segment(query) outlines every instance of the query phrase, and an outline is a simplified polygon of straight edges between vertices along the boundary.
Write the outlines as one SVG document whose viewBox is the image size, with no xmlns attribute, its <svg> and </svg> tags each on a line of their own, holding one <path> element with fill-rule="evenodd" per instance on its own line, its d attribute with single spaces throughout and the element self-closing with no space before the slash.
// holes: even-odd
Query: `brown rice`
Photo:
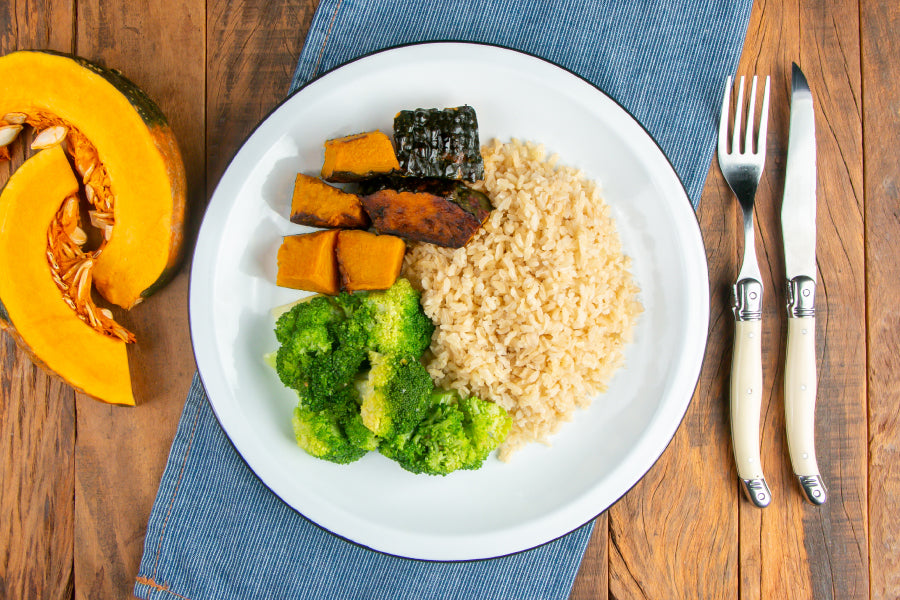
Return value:
<svg viewBox="0 0 900 600">
<path fill-rule="evenodd" d="M 562 422 L 571 420 L 575 409 L 588 407 L 593 396 L 604 390 L 613 373 L 623 362 L 623 350 L 641 307 L 614 222 L 596 184 L 571 167 L 557 166 L 557 156 L 546 158 L 543 146 L 514 140 L 506 145 L 496 140 L 484 149 L 485 177 L 482 188 L 491 197 L 495 209 L 481 230 L 464 248 L 454 250 L 426 244 L 413 244 L 405 259 L 404 274 L 422 290 L 423 309 L 436 324 L 428 369 L 437 384 L 499 402 L 513 415 L 514 425 L 499 454 L 506 461 L 513 451 L 534 440 L 546 443 Z"/>
</svg>

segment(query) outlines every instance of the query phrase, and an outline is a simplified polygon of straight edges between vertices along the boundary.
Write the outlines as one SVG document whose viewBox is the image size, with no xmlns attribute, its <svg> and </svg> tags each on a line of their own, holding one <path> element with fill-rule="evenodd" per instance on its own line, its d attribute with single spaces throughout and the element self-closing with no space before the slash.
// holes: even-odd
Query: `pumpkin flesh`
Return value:
<svg viewBox="0 0 900 600">
<path fill-rule="evenodd" d="M 37 363 L 57 374 L 70 385 L 91 396 L 110 403 L 134 405 L 125 343 L 117 338 L 102 334 L 83 321 L 67 303 L 57 287 L 47 253 L 47 233 L 65 201 L 78 192 L 78 184 L 63 150 L 58 146 L 40 152 L 28 160 L 12 175 L 0 196 L 0 324 Z"/>
<path fill-rule="evenodd" d="M 0 58 L 0 117 L 10 113 L 24 113 L 36 129 L 58 123 L 68 128 L 67 145 L 85 183 L 91 187 L 98 222 L 111 225 L 93 267 L 93 279 L 99 293 L 110 302 L 129 309 L 159 286 L 176 269 L 181 254 L 186 204 L 186 186 L 183 163 L 174 137 L 159 109 L 135 86 L 116 73 L 79 58 L 39 51 L 19 51 Z"/>
</svg>

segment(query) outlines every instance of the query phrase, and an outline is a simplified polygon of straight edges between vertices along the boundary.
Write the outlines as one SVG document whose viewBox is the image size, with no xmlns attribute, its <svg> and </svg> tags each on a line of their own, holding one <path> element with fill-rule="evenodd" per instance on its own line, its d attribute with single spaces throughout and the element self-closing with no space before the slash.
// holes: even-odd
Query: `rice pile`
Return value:
<svg viewBox="0 0 900 600">
<path fill-rule="evenodd" d="M 428 369 L 437 384 L 501 403 L 514 418 L 513 427 L 498 456 L 504 460 L 526 443 L 546 440 L 564 421 L 570 420 L 576 408 L 586 408 L 593 396 L 604 390 L 614 371 L 622 364 L 624 348 L 641 308 L 634 283 L 612 219 L 596 184 L 574 169 L 556 164 L 556 156 L 547 158 L 542 146 L 514 141 L 505 145 L 496 140 L 483 150 L 486 177 L 482 187 L 496 207 L 482 229 L 465 247 L 455 250 L 424 244 L 412 245 L 405 259 L 404 274 L 422 290 L 423 309 L 436 325 Z"/>
</svg>

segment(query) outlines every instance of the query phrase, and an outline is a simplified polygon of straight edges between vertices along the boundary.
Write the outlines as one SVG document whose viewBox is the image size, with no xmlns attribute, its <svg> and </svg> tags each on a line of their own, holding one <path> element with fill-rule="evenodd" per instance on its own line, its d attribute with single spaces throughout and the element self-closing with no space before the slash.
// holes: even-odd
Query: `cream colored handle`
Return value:
<svg viewBox="0 0 900 600">
<path fill-rule="evenodd" d="M 814 433 L 816 394 L 817 390 L 815 344 L 815 317 L 794 317 L 788 319 L 786 357 L 784 383 L 785 387 L 785 411 L 787 440 L 794 473 L 798 476 L 808 476 L 819 475 L 815 452 Z"/>
<path fill-rule="evenodd" d="M 731 426 L 734 453 L 738 475 L 744 481 L 764 479 L 760 458 L 759 439 L 762 390 L 761 339 L 761 320 L 736 321 L 730 392 Z"/>
</svg>

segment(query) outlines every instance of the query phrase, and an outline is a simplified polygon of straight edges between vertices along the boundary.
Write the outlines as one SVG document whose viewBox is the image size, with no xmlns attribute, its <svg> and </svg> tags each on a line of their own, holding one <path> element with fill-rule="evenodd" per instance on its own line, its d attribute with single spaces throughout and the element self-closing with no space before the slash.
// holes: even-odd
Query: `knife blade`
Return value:
<svg viewBox="0 0 900 600">
<path fill-rule="evenodd" d="M 793 470 L 808 501 L 819 506 L 827 501 L 827 490 L 817 464 L 814 435 L 817 384 L 815 342 L 816 240 L 816 152 L 813 96 L 807 81 L 798 65 L 794 63 L 792 69 L 792 86 L 788 148 L 781 218 L 787 285 L 786 293 L 788 321 L 784 384 L 787 441 Z"/>
</svg>

